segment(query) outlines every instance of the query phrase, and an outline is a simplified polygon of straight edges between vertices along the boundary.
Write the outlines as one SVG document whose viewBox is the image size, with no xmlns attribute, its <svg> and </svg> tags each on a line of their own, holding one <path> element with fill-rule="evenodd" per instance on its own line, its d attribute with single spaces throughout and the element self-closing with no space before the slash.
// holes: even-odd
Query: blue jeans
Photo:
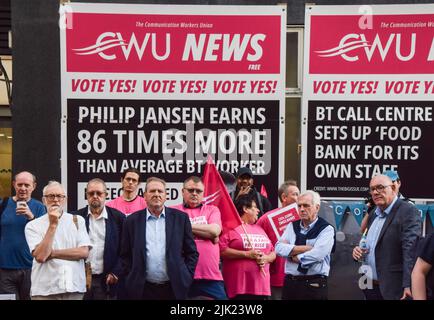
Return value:
<svg viewBox="0 0 434 320">
<path fill-rule="evenodd" d="M 198 279 L 193 281 L 189 291 L 189 298 L 194 299 L 198 299 L 205 298 L 219 300 L 228 300 L 225 290 L 223 281 L 215 280 Z"/>
</svg>

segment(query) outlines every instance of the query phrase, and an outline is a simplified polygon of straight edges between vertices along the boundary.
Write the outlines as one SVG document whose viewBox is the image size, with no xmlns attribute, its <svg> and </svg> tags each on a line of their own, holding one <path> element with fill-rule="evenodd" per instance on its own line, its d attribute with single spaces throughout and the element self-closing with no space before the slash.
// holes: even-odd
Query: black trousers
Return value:
<svg viewBox="0 0 434 320">
<path fill-rule="evenodd" d="M 110 299 L 108 291 L 107 292 L 108 287 L 105 283 L 105 279 L 106 277 L 102 275 L 92 275 L 92 281 L 90 290 L 87 290 L 87 291 L 84 296 L 83 300 L 108 300 Z"/>
<path fill-rule="evenodd" d="M 319 276 L 298 276 L 286 275 L 284 281 L 284 286 L 282 292 L 282 300 L 328 300 L 328 294 L 327 277 L 318 275 Z"/>
<path fill-rule="evenodd" d="M 15 294 L 17 300 L 30 300 L 31 276 L 31 269 L 0 269 L 0 294 Z"/>
<path fill-rule="evenodd" d="M 384 298 L 383 298 L 378 284 L 373 284 L 373 288 L 371 289 L 364 289 L 363 291 L 366 300 L 384 300 Z"/>
<path fill-rule="evenodd" d="M 148 282 L 145 282 L 145 284 L 143 294 L 143 299 L 146 300 L 173 300 L 176 299 L 169 281 L 163 284 L 156 284 Z"/>
</svg>

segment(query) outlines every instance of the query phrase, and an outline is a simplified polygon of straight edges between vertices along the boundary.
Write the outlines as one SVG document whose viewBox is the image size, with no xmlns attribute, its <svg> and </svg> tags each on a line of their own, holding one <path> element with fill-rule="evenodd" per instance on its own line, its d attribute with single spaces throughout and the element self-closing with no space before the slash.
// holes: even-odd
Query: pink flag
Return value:
<svg viewBox="0 0 434 320">
<path fill-rule="evenodd" d="M 268 199 L 268 194 L 264 185 L 262 183 L 261 187 L 260 194 L 266 198 Z"/>
<path fill-rule="evenodd" d="M 203 204 L 211 204 L 216 206 L 220 209 L 223 231 L 223 233 L 235 228 L 241 224 L 241 220 L 237 211 L 222 179 L 215 165 L 211 156 L 208 156 L 207 162 L 205 166 L 203 178 L 204 187 L 204 195 Z"/>
</svg>

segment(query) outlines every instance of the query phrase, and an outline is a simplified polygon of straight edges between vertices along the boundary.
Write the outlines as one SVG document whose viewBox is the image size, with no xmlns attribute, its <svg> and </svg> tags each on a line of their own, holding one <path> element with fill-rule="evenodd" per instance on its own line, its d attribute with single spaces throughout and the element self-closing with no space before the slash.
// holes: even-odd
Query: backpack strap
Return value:
<svg viewBox="0 0 434 320">
<path fill-rule="evenodd" d="M 1 203 L 0 210 L 0 217 L 1 215 L 5 209 L 7 205 L 9 197 L 8 199 L 8 197 L 4 197 Z"/>
<path fill-rule="evenodd" d="M 86 262 L 86 259 L 84 259 L 85 263 L 85 268 L 86 282 L 86 286 L 87 290 L 90 290 L 92 281 L 92 270 L 91 266 L 90 261 Z M 78 230 L 79 230 L 77 214 L 76 216 L 74 213 L 73 217 L 73 221 L 77 229 Z"/>
<path fill-rule="evenodd" d="M 1 203 L 0 208 L 0 218 L 6 207 L 9 199 L 8 197 L 4 197 Z M 1 222 L 0 224 L 0 236 L 1 234 Z"/>
<path fill-rule="evenodd" d="M 77 215 L 73 215 L 73 221 L 78 231 L 78 228 L 79 230 Z"/>
</svg>

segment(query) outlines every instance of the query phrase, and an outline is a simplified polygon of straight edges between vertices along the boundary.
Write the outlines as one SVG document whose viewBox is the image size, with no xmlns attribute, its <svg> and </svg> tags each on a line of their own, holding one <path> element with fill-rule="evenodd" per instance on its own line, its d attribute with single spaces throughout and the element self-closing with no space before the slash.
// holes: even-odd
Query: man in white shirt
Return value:
<svg viewBox="0 0 434 320">
<path fill-rule="evenodd" d="M 81 300 L 86 290 L 86 282 L 84 261 L 88 256 L 91 245 L 89 237 L 86 231 L 85 220 L 81 217 L 71 215 L 63 210 L 66 200 L 65 190 L 59 182 L 50 181 L 43 191 L 43 202 L 47 209 L 47 214 L 28 223 L 25 229 L 25 235 L 31 253 L 34 258 L 31 276 L 31 300 Z"/>
<path fill-rule="evenodd" d="M 282 292 L 282 300 L 328 300 L 328 288 L 327 279 L 330 270 L 331 254 L 335 245 L 335 232 L 333 227 L 325 220 L 318 216 L 321 202 L 320 195 L 312 190 L 307 190 L 299 196 L 297 202 L 300 216 L 300 220 L 289 223 L 283 234 L 279 239 L 276 245 L 276 253 L 280 256 L 286 258 L 284 286 Z"/>
<path fill-rule="evenodd" d="M 88 206 L 71 213 L 82 216 L 85 220 L 86 227 L 92 244 L 92 249 L 89 254 L 88 261 L 91 265 L 92 273 L 92 281 L 91 286 L 84 296 L 84 300 L 102 300 L 114 298 L 117 294 L 118 284 L 121 268 L 119 256 L 120 246 L 120 238 L 123 224 L 126 217 L 123 213 L 117 210 L 106 206 L 105 201 L 107 194 L 107 188 L 105 182 L 97 177 L 88 182 L 86 189 L 86 194 Z"/>
</svg>

